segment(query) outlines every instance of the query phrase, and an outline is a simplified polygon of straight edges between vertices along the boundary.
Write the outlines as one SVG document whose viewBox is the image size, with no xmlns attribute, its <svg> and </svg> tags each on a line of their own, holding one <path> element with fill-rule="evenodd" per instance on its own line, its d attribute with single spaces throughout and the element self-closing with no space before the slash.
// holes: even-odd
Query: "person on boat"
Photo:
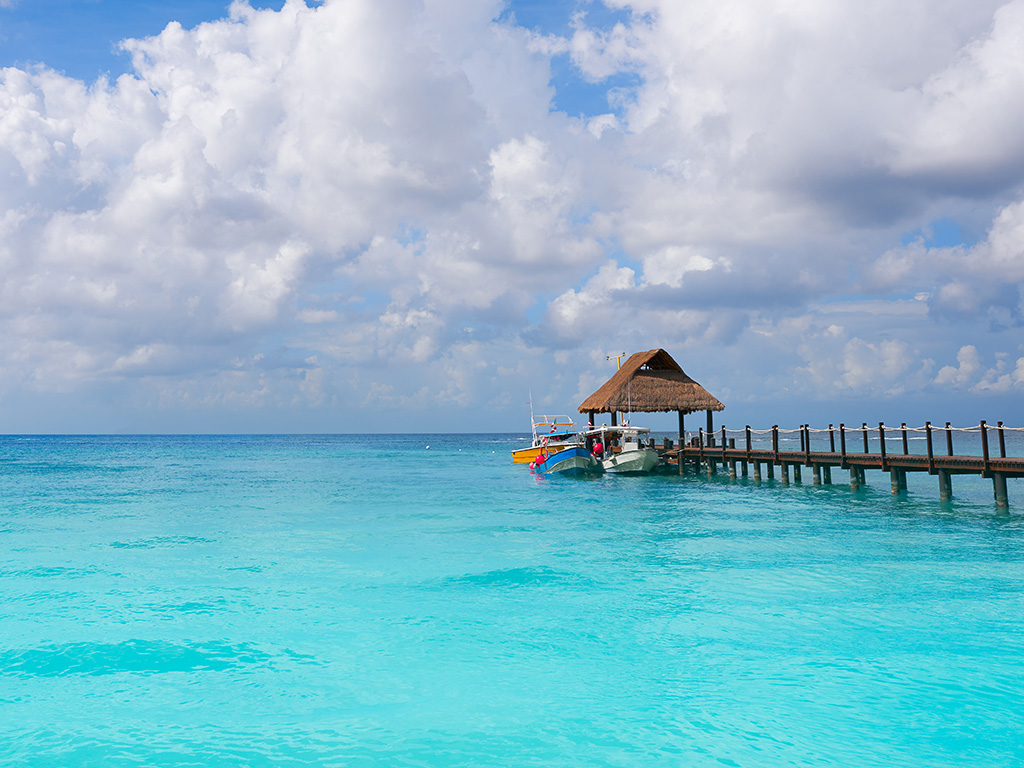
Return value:
<svg viewBox="0 0 1024 768">
<path fill-rule="evenodd" d="M 604 447 L 600 440 L 598 439 L 593 446 L 592 451 L 593 456 L 599 459 L 603 457 Z"/>
</svg>

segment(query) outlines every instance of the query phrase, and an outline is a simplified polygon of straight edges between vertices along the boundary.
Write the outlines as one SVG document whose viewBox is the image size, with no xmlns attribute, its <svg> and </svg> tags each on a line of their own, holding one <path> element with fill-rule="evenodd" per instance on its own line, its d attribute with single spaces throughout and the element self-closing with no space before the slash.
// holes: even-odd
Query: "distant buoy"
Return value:
<svg viewBox="0 0 1024 768">
<path fill-rule="evenodd" d="M 428 444 L 425 448 L 425 449 L 429 449 L 430 447 Z"/>
</svg>

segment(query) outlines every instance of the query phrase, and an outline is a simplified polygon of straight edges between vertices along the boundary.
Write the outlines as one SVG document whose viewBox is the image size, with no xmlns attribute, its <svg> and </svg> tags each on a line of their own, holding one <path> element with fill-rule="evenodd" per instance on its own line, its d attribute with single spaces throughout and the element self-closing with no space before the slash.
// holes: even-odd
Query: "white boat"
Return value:
<svg viewBox="0 0 1024 768">
<path fill-rule="evenodd" d="M 599 441 L 604 449 L 601 459 L 602 468 L 607 472 L 621 474 L 642 474 L 650 472 L 659 461 L 659 455 L 653 447 L 645 447 L 642 438 L 649 434 L 650 430 L 646 428 L 627 426 L 603 426 L 591 429 L 583 433 L 588 445 L 592 446 Z"/>
</svg>

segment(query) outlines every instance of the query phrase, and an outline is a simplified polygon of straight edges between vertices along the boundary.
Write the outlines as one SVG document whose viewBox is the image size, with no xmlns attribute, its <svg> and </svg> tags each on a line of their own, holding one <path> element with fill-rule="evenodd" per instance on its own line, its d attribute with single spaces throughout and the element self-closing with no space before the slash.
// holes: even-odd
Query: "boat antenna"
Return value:
<svg viewBox="0 0 1024 768">
<path fill-rule="evenodd" d="M 622 353 L 606 355 L 606 361 L 611 361 L 609 360 L 615 359 L 617 363 L 617 370 L 621 370 L 621 358 L 627 356 L 625 352 Z M 622 412 L 619 413 L 620 421 L 624 422 L 622 416 Z"/>
<path fill-rule="evenodd" d="M 529 394 L 530 416 L 532 434 L 535 443 L 536 441 L 537 434 L 536 429 L 536 424 L 534 416 L 534 412 L 532 400 L 532 388 L 528 390 Z"/>
</svg>

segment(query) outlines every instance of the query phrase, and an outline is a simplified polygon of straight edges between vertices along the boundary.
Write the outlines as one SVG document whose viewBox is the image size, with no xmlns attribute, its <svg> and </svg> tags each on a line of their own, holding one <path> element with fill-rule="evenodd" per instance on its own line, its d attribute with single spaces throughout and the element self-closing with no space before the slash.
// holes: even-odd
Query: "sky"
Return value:
<svg viewBox="0 0 1024 768">
<path fill-rule="evenodd" d="M 727 407 L 715 420 L 731 427 L 836 423 L 1024 421 L 1024 0 L 334 0 L 261 3 L 0 0 L 0 433 L 527 431 L 530 411 L 569 414 L 616 370 L 611 356 L 662 347 Z M 675 415 L 634 416 L 635 424 L 673 429 Z"/>
</svg>

